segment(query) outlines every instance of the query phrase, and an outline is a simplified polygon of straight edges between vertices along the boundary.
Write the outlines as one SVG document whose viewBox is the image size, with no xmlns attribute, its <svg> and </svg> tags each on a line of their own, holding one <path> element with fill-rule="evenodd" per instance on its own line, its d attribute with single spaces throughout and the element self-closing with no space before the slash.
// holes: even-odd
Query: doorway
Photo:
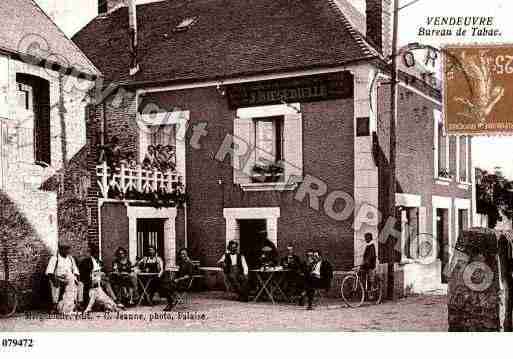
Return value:
<svg viewBox="0 0 513 359">
<path fill-rule="evenodd" d="M 164 253 L 164 219 L 137 219 L 137 260 L 145 256 L 149 247 L 152 246 L 156 249 L 157 254 L 164 261 L 165 258 Z"/>
<path fill-rule="evenodd" d="M 444 270 L 449 261 L 449 228 L 448 213 L 448 209 L 438 208 L 436 210 L 436 235 L 438 247 L 438 259 L 440 259 L 442 268 L 441 275 L 441 281 L 445 284 L 449 282 Z"/>
<path fill-rule="evenodd" d="M 265 243 L 263 243 L 261 233 L 267 231 L 267 223 L 266 219 L 240 219 L 238 221 L 240 232 L 240 251 L 246 258 L 248 267 L 253 268 L 259 266 L 259 257 L 262 248 Z"/>
</svg>

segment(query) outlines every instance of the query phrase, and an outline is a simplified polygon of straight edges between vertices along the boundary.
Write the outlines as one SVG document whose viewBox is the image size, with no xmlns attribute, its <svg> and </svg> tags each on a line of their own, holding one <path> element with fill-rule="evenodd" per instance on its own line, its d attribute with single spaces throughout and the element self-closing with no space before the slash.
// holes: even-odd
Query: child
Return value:
<svg viewBox="0 0 513 359">
<path fill-rule="evenodd" d="M 376 252 L 374 243 L 372 243 L 373 239 L 371 233 L 366 233 L 364 236 L 367 245 L 364 252 L 363 258 L 363 262 L 361 266 L 362 275 L 363 283 L 365 283 L 365 279 L 369 280 L 367 285 L 369 289 L 374 281 L 375 272 L 376 264 Z"/>
</svg>

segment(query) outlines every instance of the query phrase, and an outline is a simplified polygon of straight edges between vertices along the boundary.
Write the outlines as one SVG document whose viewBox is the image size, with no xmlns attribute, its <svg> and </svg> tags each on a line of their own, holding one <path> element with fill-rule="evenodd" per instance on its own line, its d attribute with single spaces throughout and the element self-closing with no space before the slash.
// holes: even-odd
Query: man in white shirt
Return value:
<svg viewBox="0 0 513 359">
<path fill-rule="evenodd" d="M 246 260 L 244 256 L 238 252 L 238 243 L 232 239 L 228 244 L 227 252 L 226 252 L 217 263 L 222 265 L 224 270 L 225 275 L 233 289 L 239 296 L 239 300 L 244 301 L 248 301 L 248 268 Z"/>
<path fill-rule="evenodd" d="M 80 273 L 74 259 L 70 254 L 70 249 L 69 245 L 63 244 L 59 246 L 58 253 L 50 258 L 46 271 L 49 281 L 53 309 L 56 310 L 59 299 L 66 285 L 68 280 L 67 278 L 74 278 L 78 285 Z M 82 297 L 82 293 L 79 292 L 78 301 L 81 301 Z"/>
</svg>

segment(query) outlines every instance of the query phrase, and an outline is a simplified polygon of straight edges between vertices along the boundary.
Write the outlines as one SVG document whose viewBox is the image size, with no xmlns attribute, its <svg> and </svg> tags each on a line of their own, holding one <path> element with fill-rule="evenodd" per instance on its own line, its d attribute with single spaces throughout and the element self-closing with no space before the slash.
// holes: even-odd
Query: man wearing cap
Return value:
<svg viewBox="0 0 513 359">
<path fill-rule="evenodd" d="M 232 239 L 228 244 L 227 251 L 218 262 L 223 267 L 225 275 L 233 289 L 239 296 L 239 301 L 248 301 L 248 268 L 245 257 L 240 253 L 238 251 L 238 243 Z"/>
<path fill-rule="evenodd" d="M 62 295 L 65 288 L 68 283 L 69 278 L 73 278 L 79 286 L 79 291 L 77 301 L 81 302 L 83 294 L 80 289 L 79 280 L 80 274 L 75 260 L 70 253 L 70 246 L 66 244 L 59 244 L 58 253 L 50 258 L 46 271 L 46 274 L 49 279 L 50 290 L 52 302 L 52 310 L 56 311 L 59 300 Z"/>
</svg>

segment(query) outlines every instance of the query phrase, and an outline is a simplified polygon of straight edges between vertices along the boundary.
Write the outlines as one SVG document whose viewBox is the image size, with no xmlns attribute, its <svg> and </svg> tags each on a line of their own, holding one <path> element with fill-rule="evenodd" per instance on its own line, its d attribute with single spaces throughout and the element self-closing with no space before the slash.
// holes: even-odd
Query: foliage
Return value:
<svg viewBox="0 0 513 359">
<path fill-rule="evenodd" d="M 485 170 L 477 169 L 476 174 L 476 196 L 477 212 L 488 216 L 488 227 L 493 228 L 496 226 L 497 222 L 502 220 L 502 215 L 505 215 L 509 219 L 513 219 L 513 182 L 504 177 L 500 170 L 496 170 L 495 173 L 489 173 Z"/>
</svg>

